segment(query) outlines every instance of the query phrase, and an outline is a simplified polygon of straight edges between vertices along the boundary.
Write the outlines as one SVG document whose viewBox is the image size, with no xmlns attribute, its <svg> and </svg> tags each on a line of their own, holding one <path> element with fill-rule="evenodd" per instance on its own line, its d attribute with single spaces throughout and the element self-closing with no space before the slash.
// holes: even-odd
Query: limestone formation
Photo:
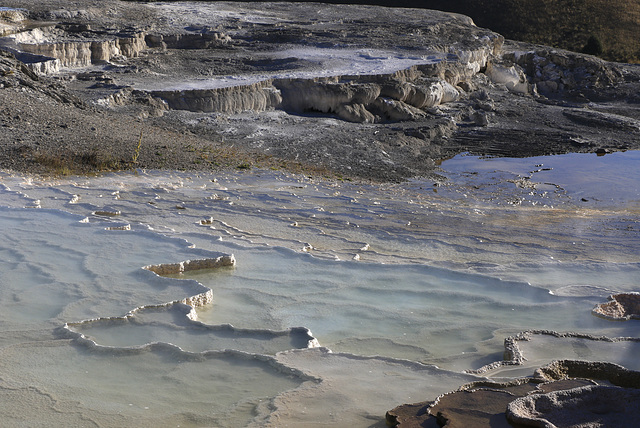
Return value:
<svg viewBox="0 0 640 428">
<path fill-rule="evenodd" d="M 389 121 L 395 122 L 400 121 L 416 120 L 420 118 L 424 118 L 426 114 L 421 110 L 401 101 L 387 98 L 381 98 L 383 97 L 377 99 L 373 106 L 380 114 L 384 118 Z"/>
<path fill-rule="evenodd" d="M 369 111 L 368 111 L 366 106 L 362 104 L 343 104 L 338 106 L 335 112 L 340 118 L 346 121 L 352 122 L 367 123 L 372 123 L 376 122 L 376 116 Z"/>
<path fill-rule="evenodd" d="M 394 79 L 389 75 L 371 76 L 359 78 L 337 76 L 329 79 L 273 79 L 245 85 L 211 89 L 178 90 L 172 91 L 153 91 L 152 95 L 166 101 L 170 108 L 198 112 L 237 113 L 248 111 L 260 112 L 276 108 L 295 113 L 316 112 L 334 114 L 346 121 L 364 123 L 405 121 L 423 119 L 427 114 L 422 110 L 443 104 L 458 101 L 460 95 L 458 90 L 445 80 L 424 78 L 421 72 L 416 72 L 420 77 L 416 83 Z"/>
<path fill-rule="evenodd" d="M 640 293 L 620 293 L 622 294 L 611 295 L 609 298 L 609 302 L 596 305 L 592 312 L 596 315 L 607 319 L 616 320 L 621 320 L 640 319 Z"/>
<path fill-rule="evenodd" d="M 508 67 L 496 64 L 489 63 L 485 72 L 485 73 L 494 83 L 503 84 L 511 91 L 521 94 L 526 94 L 530 92 L 529 84 L 525 75 L 521 68 L 517 65 Z"/>
<path fill-rule="evenodd" d="M 260 3 L 198 2 L 196 7 L 184 2 L 61 1 L 7 0 L 0 16 L 0 88 L 28 88 L 34 95 L 76 106 L 79 110 L 67 111 L 67 123 L 84 124 L 55 130 L 67 133 L 50 139 L 47 114 L 61 109 L 37 103 L 31 117 L 6 113 L 6 120 L 21 122 L 0 135 L 1 141 L 15 151 L 0 160 L 12 168 L 33 169 L 44 151 L 58 159 L 66 149 L 59 141 L 71 141 L 80 153 L 71 159 L 95 159 L 95 145 L 117 145 L 125 154 L 140 131 L 137 121 L 145 120 L 145 149 L 136 160 L 139 167 L 157 168 L 167 164 L 165 150 L 186 169 L 215 165 L 207 155 L 176 149 L 188 131 L 201 147 L 220 144 L 255 158 L 298 162 L 349 176 L 397 181 L 418 175 L 433 175 L 438 160 L 464 152 L 502 156 L 530 156 L 571 151 L 606 153 L 640 147 L 638 67 L 608 63 L 587 55 L 505 41 L 501 35 L 474 25 L 468 17 L 436 11 L 311 3 Z M 155 141 L 150 149 L 150 137 L 174 130 L 182 136 L 168 143 Z M 7 105 L 20 105 L 27 92 L 5 91 Z M 102 126 L 93 108 L 110 117 L 101 121 L 120 126 Z M 113 164 L 126 164 L 131 156 L 123 154 Z M 122 118 L 134 118 L 126 127 Z"/>
<path fill-rule="evenodd" d="M 349 104 L 369 104 L 375 100 L 381 92 L 379 86 L 371 84 L 360 84 L 356 82 L 342 81 L 338 76 L 330 79 L 304 79 L 280 80 L 274 83 L 282 93 L 284 109 L 296 112 L 314 111 L 326 113 L 337 111 L 339 107 Z"/>
<path fill-rule="evenodd" d="M 0 7 L 0 20 L 9 23 L 19 23 L 27 19 L 26 10 L 22 9 L 10 8 L 4 7 Z"/>
<path fill-rule="evenodd" d="M 235 266 L 236 262 L 233 254 L 228 256 L 221 256 L 217 258 L 209 259 L 189 260 L 177 263 L 145 266 L 143 269 L 151 271 L 158 275 L 165 275 L 176 274 L 194 270 L 219 268 L 225 266 Z"/>
<path fill-rule="evenodd" d="M 13 8 L 0 7 L 0 37 L 1 37 L 18 32 L 24 29 L 24 22 L 27 18 L 25 10 Z"/>
<path fill-rule="evenodd" d="M 394 80 L 384 84 L 380 91 L 382 95 L 408 104 L 419 109 L 434 107 L 443 103 L 448 103 L 457 101 L 460 95 L 459 91 L 451 84 L 447 81 L 436 78 L 420 78 L 413 82 L 406 80 Z"/>
<path fill-rule="evenodd" d="M 209 89 L 162 91 L 152 91 L 152 95 L 163 100 L 173 109 L 197 112 L 240 113 L 246 111 L 260 112 L 280 106 L 282 99 L 280 92 L 273 86 L 270 80 L 260 82 L 248 85 Z"/>
<path fill-rule="evenodd" d="M 526 426 L 534 426 L 544 428 L 553 428 L 583 426 L 613 427 L 636 426 L 640 423 L 640 410 L 637 405 L 640 395 L 640 390 L 597 385 L 592 385 L 561 391 L 555 391 L 544 394 L 535 394 L 518 398 L 507 405 L 506 417 L 511 423 Z"/>
<path fill-rule="evenodd" d="M 144 33 L 133 34 L 122 37 L 118 36 L 111 40 L 70 41 L 58 40 L 54 37 L 52 41 L 48 41 L 55 33 L 44 33 L 39 28 L 28 32 L 22 33 L 15 37 L 15 42 L 21 51 L 38 55 L 45 57 L 57 59 L 61 65 L 67 67 L 71 66 L 80 67 L 108 62 L 121 57 L 131 58 L 139 55 L 141 51 L 147 47 Z"/>
<path fill-rule="evenodd" d="M 616 364 L 567 360 L 562 360 L 538 369 L 534 377 L 516 379 L 506 382 L 478 381 L 462 386 L 456 391 L 442 395 L 432 402 L 425 402 L 401 405 L 387 412 L 387 425 L 400 428 L 420 426 L 425 427 L 519 427 L 531 426 L 547 428 L 583 426 L 636 426 L 640 420 L 640 415 L 635 404 L 640 397 L 640 372 L 628 370 Z"/>
</svg>

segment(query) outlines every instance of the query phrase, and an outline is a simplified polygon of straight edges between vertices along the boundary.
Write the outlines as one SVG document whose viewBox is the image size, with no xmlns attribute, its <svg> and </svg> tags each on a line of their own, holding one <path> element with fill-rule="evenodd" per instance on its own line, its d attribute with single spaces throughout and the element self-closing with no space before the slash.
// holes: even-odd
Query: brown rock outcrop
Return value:
<svg viewBox="0 0 640 428">
<path fill-rule="evenodd" d="M 640 319 L 640 293 L 620 293 L 622 294 L 611 295 L 608 302 L 596 305 L 592 311 L 593 314 L 600 317 L 613 320 L 621 320 Z"/>
</svg>

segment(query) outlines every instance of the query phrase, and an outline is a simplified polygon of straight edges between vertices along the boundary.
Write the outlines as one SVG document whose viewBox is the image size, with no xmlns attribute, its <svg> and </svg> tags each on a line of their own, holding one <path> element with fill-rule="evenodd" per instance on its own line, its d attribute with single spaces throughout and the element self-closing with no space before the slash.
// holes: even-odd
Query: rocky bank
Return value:
<svg viewBox="0 0 640 428">
<path fill-rule="evenodd" d="M 0 127 L 0 167 L 37 172 L 92 171 L 127 167 L 197 169 L 259 165 L 376 180 L 396 180 L 436 174 L 438 161 L 462 152 L 498 156 L 526 156 L 576 151 L 603 153 L 640 147 L 640 68 L 631 65 L 608 63 L 591 56 L 506 41 L 499 34 L 477 27 L 468 17 L 433 11 L 363 6 L 279 3 L 71 1 L 8 1 L 0 11 Z"/>
</svg>

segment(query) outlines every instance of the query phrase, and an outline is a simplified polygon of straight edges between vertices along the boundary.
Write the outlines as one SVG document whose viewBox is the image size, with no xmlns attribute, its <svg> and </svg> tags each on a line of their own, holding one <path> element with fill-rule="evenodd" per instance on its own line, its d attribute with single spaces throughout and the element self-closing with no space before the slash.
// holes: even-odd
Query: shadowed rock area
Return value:
<svg viewBox="0 0 640 428">
<path fill-rule="evenodd" d="M 636 404 L 640 396 L 640 391 L 636 389 L 618 388 L 599 385 L 593 385 L 562 391 L 555 391 L 545 394 L 537 394 L 519 398 L 508 404 L 507 418 L 510 422 L 526 426 L 538 426 L 547 428 L 589 426 L 636 426 L 640 421 L 640 414 Z"/>
<path fill-rule="evenodd" d="M 401 405 L 387 412 L 387 425 L 397 427 L 527 427 L 531 426 L 548 428 L 587 426 L 591 427 L 636 426 L 640 420 L 636 404 L 640 391 L 639 373 L 611 363 L 592 363 L 581 361 L 562 360 L 536 370 L 535 377 L 515 380 L 506 383 L 481 381 L 462 386 L 459 390 L 441 396 L 432 402 Z"/>
<path fill-rule="evenodd" d="M 363 6 L 284 3 L 171 2 L 167 3 L 104 1 L 8 1 L 0 16 L 0 78 L 1 167 L 39 172 L 93 171 L 134 167 L 203 170 L 257 165 L 342 175 L 349 177 L 393 181 L 436 174 L 438 161 L 462 152 L 499 156 L 525 156 L 572 152 L 606 152 L 640 147 L 639 67 L 605 62 L 595 57 L 508 41 L 494 32 L 475 26 L 469 17 L 434 11 Z"/>
</svg>

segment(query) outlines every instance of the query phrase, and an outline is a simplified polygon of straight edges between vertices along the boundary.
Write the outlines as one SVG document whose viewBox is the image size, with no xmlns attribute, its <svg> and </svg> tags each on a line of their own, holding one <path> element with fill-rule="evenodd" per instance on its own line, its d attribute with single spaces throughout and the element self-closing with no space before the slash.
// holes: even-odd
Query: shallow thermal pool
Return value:
<svg viewBox="0 0 640 428">
<path fill-rule="evenodd" d="M 640 211 L 638 151 L 603 156 L 577 155 L 521 159 L 480 159 L 462 155 L 442 164 L 445 181 L 380 185 L 328 182 L 271 171 L 253 171 L 212 175 L 146 171 L 48 180 L 5 173 L 0 174 L 0 410 L 10 426 L 37 426 L 44 422 L 67 426 L 301 426 L 384 426 L 384 412 L 402 403 L 428 400 L 479 377 L 465 372 L 502 359 L 504 338 L 528 330 L 575 332 L 582 336 L 561 337 L 538 335 L 521 346 L 529 364 L 482 373 L 492 377 L 530 376 L 535 368 L 557 358 L 606 359 L 637 370 L 637 342 L 596 342 L 584 336 L 638 337 L 638 321 L 612 322 L 591 315 L 591 309 L 613 292 L 640 291 Z M 212 260 L 233 253 L 237 265 L 168 274 L 144 266 L 172 265 L 187 260 Z"/>
</svg>

